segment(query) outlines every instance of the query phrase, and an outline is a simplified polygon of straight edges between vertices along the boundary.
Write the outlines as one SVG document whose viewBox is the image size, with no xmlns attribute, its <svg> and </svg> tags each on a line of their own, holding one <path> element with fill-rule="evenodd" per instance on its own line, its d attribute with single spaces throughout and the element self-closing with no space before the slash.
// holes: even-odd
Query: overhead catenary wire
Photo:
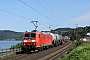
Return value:
<svg viewBox="0 0 90 60">
<path fill-rule="evenodd" d="M 23 18 L 27 20 L 31 20 L 31 19 L 24 17 L 15 13 L 14 13 L 1 9 L 3 11 L 16 16 Z M 38 11 L 32 7 L 32 9 L 44 16 L 50 20 L 56 23 L 57 25 L 58 23 L 47 16 Z M 15 7 L 13 7 L 13 5 L 10 7 L 12 7 L 18 10 L 21 11 L 21 10 Z M 48 9 L 46 10 L 52 14 Z M 8 5 L 10 6 L 10 4 Z M 30 15 L 29 13 L 28 15 Z M 22 0 L 20 0 L 20 1 L 21 1 Z"/>
<path fill-rule="evenodd" d="M 21 10 L 14 6 L 4 1 L 0 0 L 2 2 L 5 4 L 6 4 L 12 7 L 17 10 L 21 11 Z"/>
<path fill-rule="evenodd" d="M 2 11 L 13 15 L 16 16 L 20 17 L 27 20 L 31 20 L 27 18 L 20 15 L 18 15 L 14 13 L 1 9 L 0 10 Z"/>
<path fill-rule="evenodd" d="M 52 14 L 44 5 L 37 0 L 36 1 L 41 5 L 42 5 L 43 8 L 47 10 L 45 11 L 47 11 L 51 14 Z"/>
<path fill-rule="evenodd" d="M 50 9 L 52 10 L 58 14 L 58 15 L 60 14 L 56 12 L 47 2 L 43 0 L 46 5 L 50 7 L 48 8 L 52 8 Z M 59 27 L 59 24 L 54 27 L 53 28 L 53 29 L 57 27 L 58 25 Z M 58 19 L 57 16 L 56 19 Z M 54 15 L 54 17 L 55 17 L 55 16 Z M 59 18 L 59 20 L 60 20 L 60 19 Z"/>
<path fill-rule="evenodd" d="M 57 15 L 61 17 L 66 21 L 66 19 L 64 18 L 52 8 L 45 0 L 43 0 L 44 3 L 56 13 L 57 13 Z M 62 20 L 62 22 L 63 22 L 63 21 Z M 59 26 L 59 25 L 58 24 L 58 26 Z M 57 27 L 57 26 L 56 25 L 56 27 Z"/>
<path fill-rule="evenodd" d="M 25 12 L 20 9 L 4 1 L 0 0 L 2 2 L 5 4 L 6 4 L 11 7 L 15 9 L 16 11 L 17 9 L 20 13 L 23 12 L 21 13 Z M 30 20 L 32 16 L 28 13 L 27 14 L 30 18 Z M 9 8 L 5 7 L 6 8 L 11 11 Z M 3 5 L 3 7 L 4 7 L 4 6 Z M 12 12 L 13 12 L 13 11 L 12 10 Z"/>
<path fill-rule="evenodd" d="M 0 9 L 1 11 L 14 15 L 22 18 L 26 20 L 30 20 L 31 22 L 31 20 L 25 17 L 15 14 L 11 12 L 5 11 L 7 10 Z M 36 27 L 35 30 L 38 26 L 36 22 L 36 26 L 35 25 L 34 23 L 35 28 Z"/>
<path fill-rule="evenodd" d="M 5 10 L 4 9 L 0 9 L 2 11 L 13 15 L 16 16 L 23 18 L 26 20 L 28 19 L 28 22 L 32 21 L 33 19 L 32 20 L 31 17 L 33 17 L 35 16 L 31 16 L 29 13 L 26 15 L 30 16 L 30 17 L 30 19 L 26 18 L 15 13 L 11 13 L 14 11 L 11 12 L 12 11 L 8 8 L 2 5 L 0 5 L 8 10 L 10 10 L 10 12 Z M 14 6 L 9 4 L 6 2 L 0 0 L 2 2 L 5 4 L 6 4 L 11 7 L 15 9 L 16 10 L 17 10 L 21 12 L 25 12 L 23 11 L 18 8 Z M 40 22 L 40 21 L 38 22 L 42 25 L 45 25 L 41 23 Z"/>
<path fill-rule="evenodd" d="M 26 3 L 20 0 L 19 1 L 27 6 L 37 12 L 43 16 L 56 23 L 57 25 L 58 23 L 47 16 L 40 12 L 34 8 L 30 6 Z"/>
<path fill-rule="evenodd" d="M 53 16 L 52 12 L 51 12 L 41 3 L 37 0 L 36 0 L 43 8 Z M 55 22 L 57 23 L 56 20 Z M 54 17 L 55 17 L 55 16 L 54 15 Z"/>
<path fill-rule="evenodd" d="M 2 9 L 1 10 L 3 10 L 3 11 L 8 13 L 19 17 L 30 20 L 30 21 L 34 19 L 31 19 L 32 16 L 29 13 L 27 14 L 30 17 L 30 19 L 24 17 L 14 13 L 12 13 Z M 0 0 L 1 2 L 3 2 L 4 4 L 7 4 L 9 6 L 13 8 L 16 10 L 20 11 L 20 12 L 25 12 L 14 6 L 9 4 L 7 2 L 4 2 L 4 1 Z M 11 11 L 10 9 L 1 5 L 2 7 L 6 8 Z M 12 11 L 12 12 L 14 12 Z M 31 20 L 30 20 L 31 19 Z"/>
<path fill-rule="evenodd" d="M 53 14 L 41 3 L 37 0 L 36 0 L 45 10 L 46 8 L 47 13 L 48 11 L 53 17 Z M 51 29 L 57 28 L 55 27 L 59 26 L 59 24 L 54 27 Z M 50 28 L 52 27 L 47 27 Z M 46 4 L 46 3 L 45 2 L 45 4 Z M 49 6 L 49 5 L 48 4 L 48 6 Z M 55 17 L 55 16 L 54 15 L 54 17 Z M 56 18 L 57 20 L 57 17 Z M 49 25 L 50 25 L 50 24 L 49 23 Z"/>
<path fill-rule="evenodd" d="M 47 5 L 48 6 L 60 16 L 62 16 L 54 10 L 45 0 L 43 0 Z"/>
<path fill-rule="evenodd" d="M 14 6 L 7 3 L 7 2 L 1 1 L 4 3 L 8 5 L 21 12 L 23 12 L 23 11 Z M 26 19 L 28 19 L 20 15 L 13 13 L 9 12 L 5 10 L 3 11 L 13 15 L 18 16 L 22 18 Z M 47 8 L 46 10 L 52 14 Z M 27 15 L 31 16 L 30 15 L 29 12 Z M 50 19 L 47 15 L 46 17 L 49 19 Z M 54 21 L 52 21 L 56 23 L 58 22 Z M 36 11 L 40 13 L 40 12 L 36 10 Z M 41 14 L 45 16 L 45 15 L 41 13 Z M 43 7 L 45 8 L 44 5 Z M 32 18 L 31 20 L 33 20 Z M 7 7 L 7 9 L 8 9 L 8 8 Z M 2 10 L 3 10 L 3 9 L 2 8 Z M 10 9 L 9 8 L 9 10 L 10 10 Z M 13 11 L 12 10 L 12 12 L 13 12 Z"/>
<path fill-rule="evenodd" d="M 20 12 L 20 15 L 21 15 L 21 13 L 24 13 L 24 11 L 22 11 L 22 10 L 6 2 L 1 0 L 0 1 L 3 2 L 4 4 L 6 4 L 11 7 L 14 8 L 15 10 L 18 10 Z M 35 17 L 31 15 L 29 13 L 25 13 L 26 15 L 28 15 L 30 18 L 31 19 L 29 22 L 32 20 L 34 20 L 32 17 Z M 5 7 L 6 8 L 11 11 L 9 8 Z M 4 6 L 3 6 L 4 7 Z M 12 12 L 13 12 L 13 11 Z M 21 17 L 22 17 L 22 16 Z"/>
</svg>

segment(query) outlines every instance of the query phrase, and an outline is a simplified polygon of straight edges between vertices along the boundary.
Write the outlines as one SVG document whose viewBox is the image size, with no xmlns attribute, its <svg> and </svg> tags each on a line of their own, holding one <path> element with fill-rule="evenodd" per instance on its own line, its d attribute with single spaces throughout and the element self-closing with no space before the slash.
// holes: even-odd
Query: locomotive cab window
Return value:
<svg viewBox="0 0 90 60">
<path fill-rule="evenodd" d="M 28 38 L 29 36 L 29 34 L 25 34 L 24 37 Z"/>
<path fill-rule="evenodd" d="M 27 38 L 35 38 L 36 36 L 36 34 L 25 34 L 24 37 Z"/>
<path fill-rule="evenodd" d="M 30 34 L 29 38 L 30 37 L 31 38 L 35 38 L 36 36 L 36 34 Z"/>
</svg>

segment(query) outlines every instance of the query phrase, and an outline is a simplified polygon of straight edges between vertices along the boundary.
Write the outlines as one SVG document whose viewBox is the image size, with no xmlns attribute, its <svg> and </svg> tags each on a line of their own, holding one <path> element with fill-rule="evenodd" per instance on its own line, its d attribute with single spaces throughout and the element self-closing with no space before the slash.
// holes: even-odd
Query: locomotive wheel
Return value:
<svg viewBox="0 0 90 60">
<path fill-rule="evenodd" d="M 51 48 L 51 45 L 49 45 L 49 48 Z"/>
<path fill-rule="evenodd" d="M 23 50 L 20 52 L 25 53 L 25 51 Z"/>
<path fill-rule="evenodd" d="M 51 47 L 54 47 L 54 44 L 52 43 Z"/>
<path fill-rule="evenodd" d="M 63 42 L 61 40 L 60 44 L 61 46 Z"/>
<path fill-rule="evenodd" d="M 43 49 L 43 47 L 41 47 L 41 52 Z"/>
<path fill-rule="evenodd" d="M 26 51 L 27 54 L 30 54 L 32 52 L 30 51 Z"/>
<path fill-rule="evenodd" d="M 38 52 L 42 50 L 41 49 L 39 46 L 38 51 Z"/>
</svg>

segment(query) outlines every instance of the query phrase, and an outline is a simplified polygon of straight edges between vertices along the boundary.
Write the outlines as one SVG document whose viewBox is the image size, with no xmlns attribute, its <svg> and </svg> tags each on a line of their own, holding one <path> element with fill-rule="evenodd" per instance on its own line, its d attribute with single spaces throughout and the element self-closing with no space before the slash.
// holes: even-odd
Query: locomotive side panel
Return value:
<svg viewBox="0 0 90 60">
<path fill-rule="evenodd" d="M 44 46 L 51 45 L 52 43 L 52 37 L 49 35 L 45 34 L 41 34 L 40 38 L 41 36 L 40 42 L 41 40 L 41 44 L 39 45 Z"/>
</svg>

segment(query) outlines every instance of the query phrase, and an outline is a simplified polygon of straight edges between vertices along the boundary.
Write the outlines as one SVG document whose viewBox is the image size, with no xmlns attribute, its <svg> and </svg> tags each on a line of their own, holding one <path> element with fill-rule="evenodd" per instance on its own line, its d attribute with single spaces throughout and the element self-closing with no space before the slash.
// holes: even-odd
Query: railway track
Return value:
<svg viewBox="0 0 90 60">
<path fill-rule="evenodd" d="M 43 57 L 37 60 L 56 60 L 58 56 L 60 56 L 68 51 L 68 49 L 70 49 L 72 45 L 72 42 L 70 42 L 70 44 L 65 47 L 58 50 L 53 53 L 49 54 L 48 55 Z"/>
<path fill-rule="evenodd" d="M 61 55 L 69 49 L 71 48 L 69 47 L 71 47 L 73 43 L 71 41 L 67 41 L 69 42 L 66 42 L 63 44 L 59 46 L 54 47 L 49 49 L 38 52 L 34 52 L 29 54 L 21 53 L 20 53 L 17 55 L 12 57 L 8 57 L 1 59 L 0 60 L 54 60 L 55 59 L 56 60 L 56 58 Z M 59 58 L 60 58 L 61 57 L 59 57 Z"/>
</svg>

